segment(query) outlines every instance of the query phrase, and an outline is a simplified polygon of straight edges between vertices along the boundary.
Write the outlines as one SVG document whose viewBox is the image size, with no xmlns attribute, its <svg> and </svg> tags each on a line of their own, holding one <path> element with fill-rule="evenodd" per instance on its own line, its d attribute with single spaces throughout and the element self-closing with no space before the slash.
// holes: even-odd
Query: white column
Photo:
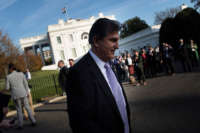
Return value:
<svg viewBox="0 0 200 133">
<path fill-rule="evenodd" d="M 32 45 L 33 54 L 35 54 L 36 56 L 35 45 Z"/>
<path fill-rule="evenodd" d="M 42 56 L 42 61 L 43 65 L 45 65 L 45 61 L 42 48 L 42 44 L 39 44 L 40 52 L 41 58 Z"/>
<path fill-rule="evenodd" d="M 55 58 L 54 60 L 53 50 L 51 44 L 49 42 L 50 52 L 53 64 L 55 64 Z"/>
</svg>

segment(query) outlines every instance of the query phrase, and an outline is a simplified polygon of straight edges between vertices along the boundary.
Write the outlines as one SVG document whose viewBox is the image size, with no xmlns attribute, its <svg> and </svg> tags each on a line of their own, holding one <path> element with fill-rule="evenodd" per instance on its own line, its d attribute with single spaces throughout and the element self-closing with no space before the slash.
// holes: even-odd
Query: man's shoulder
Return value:
<svg viewBox="0 0 200 133">
<path fill-rule="evenodd" d="M 21 72 L 15 72 L 14 75 L 17 76 L 23 76 L 25 75 Z"/>
<path fill-rule="evenodd" d="M 6 77 L 7 80 L 10 78 L 11 74 L 8 74 Z"/>
<path fill-rule="evenodd" d="M 14 72 L 9 73 L 6 77 L 8 79 L 15 76 L 17 74 Z"/>
<path fill-rule="evenodd" d="M 72 70 L 81 70 L 86 68 L 89 62 L 90 64 L 91 60 L 91 55 L 90 57 L 89 53 L 88 53 L 82 57 L 74 66 L 69 69 Z"/>
</svg>

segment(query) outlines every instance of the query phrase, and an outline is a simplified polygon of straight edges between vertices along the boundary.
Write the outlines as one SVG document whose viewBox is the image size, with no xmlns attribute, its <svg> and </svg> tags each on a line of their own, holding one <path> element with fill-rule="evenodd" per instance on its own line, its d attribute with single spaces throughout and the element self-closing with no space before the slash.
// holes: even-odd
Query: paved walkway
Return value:
<svg viewBox="0 0 200 133">
<path fill-rule="evenodd" d="M 148 85 L 138 87 L 127 84 L 124 85 L 125 90 L 130 104 L 132 116 L 131 118 L 132 122 L 133 133 L 200 133 L 200 105 L 199 107 L 200 99 L 200 73 L 186 73 L 184 74 L 177 74 L 174 76 L 167 76 L 155 78 L 147 80 Z M 69 125 L 68 117 L 66 111 L 66 99 L 62 100 L 47 104 L 36 109 L 37 125 L 36 127 L 31 127 L 29 121 L 26 121 L 25 124 L 24 129 L 20 131 L 13 129 L 6 131 L 6 133 L 13 133 L 17 132 L 26 133 L 71 133 Z"/>
<path fill-rule="evenodd" d="M 66 108 L 66 99 L 64 98 L 61 99 L 63 100 L 56 101 L 51 103 L 47 103 L 42 106 L 35 109 L 36 115 L 37 123 L 36 127 L 32 127 L 31 124 L 32 123 L 28 120 L 24 120 L 24 129 L 22 130 L 10 129 L 4 132 L 7 133 L 13 133 L 17 132 L 24 133 L 61 133 L 70 133 L 69 123 L 67 117 L 68 119 Z"/>
</svg>

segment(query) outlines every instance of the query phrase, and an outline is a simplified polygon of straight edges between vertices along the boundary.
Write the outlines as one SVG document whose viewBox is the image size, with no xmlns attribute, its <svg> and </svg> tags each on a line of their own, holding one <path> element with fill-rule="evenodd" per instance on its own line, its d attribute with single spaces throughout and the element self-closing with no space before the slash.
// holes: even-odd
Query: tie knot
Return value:
<svg viewBox="0 0 200 133">
<path fill-rule="evenodd" d="M 104 66 L 105 69 L 109 69 L 110 67 L 110 65 L 106 63 Z"/>
</svg>

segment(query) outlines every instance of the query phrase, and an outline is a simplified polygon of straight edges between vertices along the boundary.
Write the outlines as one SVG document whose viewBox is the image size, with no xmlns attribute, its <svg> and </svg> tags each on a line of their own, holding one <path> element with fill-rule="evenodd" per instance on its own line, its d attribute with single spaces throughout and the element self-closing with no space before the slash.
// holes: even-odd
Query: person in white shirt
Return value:
<svg viewBox="0 0 200 133">
<path fill-rule="evenodd" d="M 32 86 L 28 83 L 29 89 L 29 94 L 28 98 L 29 104 L 34 116 L 35 116 L 35 111 L 34 110 L 32 97 L 30 88 L 32 88 Z M 26 69 L 25 76 L 27 80 L 27 82 L 29 82 L 31 79 L 31 74 L 29 70 L 30 69 Z M 28 119 L 28 114 L 26 110 L 24 109 L 26 108 L 23 108 L 24 116 L 27 121 Z"/>
</svg>

